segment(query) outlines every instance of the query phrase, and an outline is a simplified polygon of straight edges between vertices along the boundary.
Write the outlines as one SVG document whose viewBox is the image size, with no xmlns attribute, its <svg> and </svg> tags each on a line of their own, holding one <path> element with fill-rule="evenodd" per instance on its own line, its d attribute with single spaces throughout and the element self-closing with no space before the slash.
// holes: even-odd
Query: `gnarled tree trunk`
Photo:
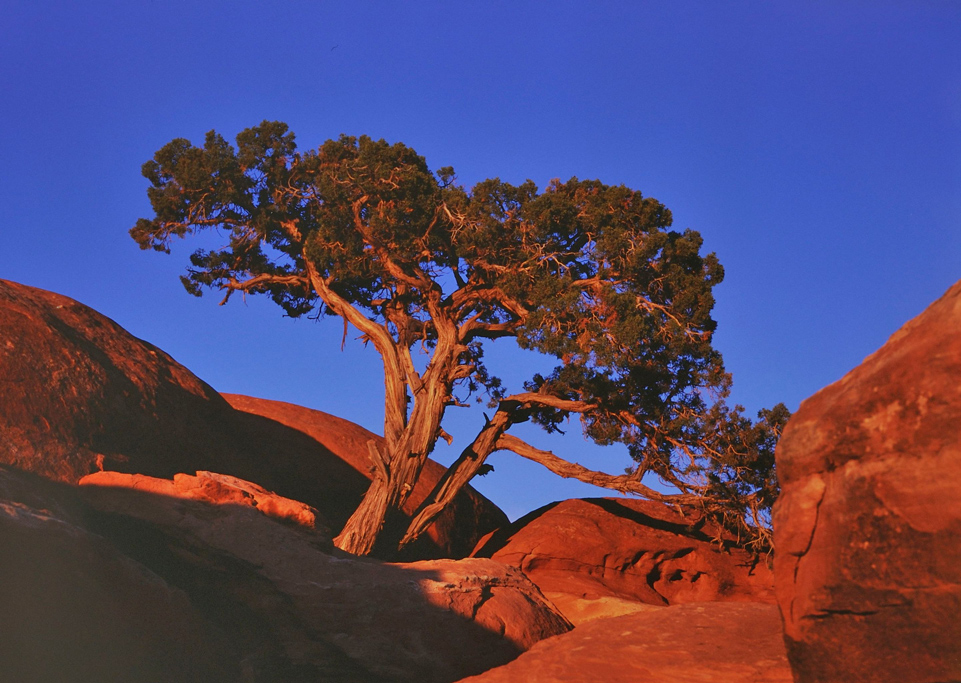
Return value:
<svg viewBox="0 0 961 683">
<path fill-rule="evenodd" d="M 366 555 L 371 553 L 390 511 L 400 509 L 408 499 L 441 432 L 441 423 L 448 403 L 457 357 L 456 332 L 451 324 L 449 330 L 442 330 L 430 364 L 422 377 L 415 371 L 406 345 L 397 343 L 385 344 L 389 352 L 383 352 L 386 384 L 385 434 L 388 452 L 382 455 L 376 447 L 370 446 L 374 477 L 360 504 L 334 541 L 339 549 L 358 555 Z M 407 387 L 412 388 L 414 405 L 408 419 L 406 413 Z M 402 389 L 392 391 L 395 386 Z"/>
<path fill-rule="evenodd" d="M 489 454 L 495 450 L 497 440 L 510 425 L 510 417 L 506 412 L 498 411 L 474 440 L 444 474 L 431 493 L 419 507 L 399 545 L 400 548 L 417 539 L 430 525 L 433 521 L 479 471 Z"/>
<path fill-rule="evenodd" d="M 334 541 L 338 548 L 356 555 L 367 555 L 372 551 L 389 512 L 401 508 L 411 493 L 422 470 L 434 441 L 433 435 L 439 427 L 439 416 L 434 419 L 410 420 L 402 437 L 385 457 L 372 442 L 368 444 L 373 464 L 373 479 L 360 504 Z M 429 414 L 425 418 L 435 417 Z"/>
</svg>

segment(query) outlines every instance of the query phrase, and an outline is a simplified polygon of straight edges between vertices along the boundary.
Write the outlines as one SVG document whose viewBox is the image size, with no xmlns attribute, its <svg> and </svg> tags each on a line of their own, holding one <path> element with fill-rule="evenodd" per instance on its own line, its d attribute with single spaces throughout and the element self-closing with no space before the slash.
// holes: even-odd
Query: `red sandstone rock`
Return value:
<svg viewBox="0 0 961 683">
<path fill-rule="evenodd" d="M 777 465 L 783 491 L 775 509 L 775 570 L 778 601 L 783 614 L 789 655 L 799 683 L 867 682 L 930 683 L 961 680 L 961 333 L 961 287 L 958 283 L 849 374 L 803 402 L 786 427 L 777 451 Z"/>
<path fill-rule="evenodd" d="M 346 507 L 363 493 L 366 481 L 351 467 L 309 437 L 274 422 L 234 411 L 219 394 L 160 350 L 136 338 L 99 313 L 64 296 L 0 280 L 0 386 L 0 461 L 60 481 L 75 483 L 83 476 L 103 469 L 168 478 L 179 472 L 202 470 L 227 472 L 299 500 L 323 499 L 329 507 Z M 327 502 L 327 492 L 334 497 L 333 505 Z"/>
<path fill-rule="evenodd" d="M 366 439 L 378 437 L 344 420 L 291 405 L 234 396 L 229 398 L 243 409 L 235 411 L 219 394 L 159 349 L 130 335 L 117 324 L 89 308 L 60 295 L 0 280 L 0 432 L 0 461 L 68 484 L 99 470 L 141 474 L 168 479 L 181 472 L 212 471 L 232 475 L 316 508 L 336 532 L 355 509 L 369 483 L 362 464 L 367 456 Z M 472 490 L 462 495 L 429 532 L 404 557 L 417 558 L 466 555 L 483 534 L 507 522 L 501 510 Z M 432 463 L 409 506 L 415 506 L 439 477 L 440 466 Z"/>
<path fill-rule="evenodd" d="M 227 410 L 227 404 L 209 387 L 160 350 L 132 336 L 109 319 L 64 296 L 0 280 L 0 385 L 4 386 L 0 399 L 0 461 L 71 484 L 97 469 L 116 469 L 162 474 L 185 470 L 184 462 L 200 458 L 204 447 L 220 432 L 211 428 Z"/>
<path fill-rule="evenodd" d="M 183 474 L 176 474 L 172 481 L 158 478 L 114 472 L 97 472 L 80 479 L 80 485 L 113 488 L 125 491 L 139 491 L 174 498 L 193 500 L 219 505 L 232 505 L 249 507 L 269 517 L 293 523 L 310 530 L 330 537 L 330 530 L 315 509 L 305 504 L 280 496 L 252 483 L 227 475 L 200 471 L 194 476 Z"/>
<path fill-rule="evenodd" d="M 121 553 L 105 539 L 83 528 L 83 507 L 69 489 L 0 466 L 0 679 L 18 683 L 105 683 L 232 682 L 242 679 L 236 656 L 223 634 L 198 611 L 183 592 L 170 585 L 144 566 Z"/>
<path fill-rule="evenodd" d="M 282 669 L 301 671 L 307 680 L 447 682 L 506 663 L 541 639 L 567 631 L 571 626 L 521 572 L 488 559 L 438 560 L 392 565 L 328 552 L 302 526 L 283 524 L 247 505 L 216 505 L 185 495 L 175 483 L 130 476 L 131 489 L 119 488 L 119 475 L 96 475 L 83 479 L 82 498 L 115 521 L 104 533 L 122 546 L 150 557 L 171 554 L 177 563 L 165 569 L 176 575 L 198 576 L 186 589 L 196 599 L 211 600 L 251 614 L 250 620 L 267 626 L 271 651 L 284 660 Z M 150 547 L 143 548 L 144 539 L 160 531 Z"/>
<path fill-rule="evenodd" d="M 661 605 L 720 600 L 774 602 L 772 574 L 763 561 L 754 561 L 749 553 L 737 548 L 719 549 L 706 532 L 703 521 L 694 512 L 686 517 L 662 504 L 634 499 L 572 499 L 540 508 L 484 541 L 474 555 L 492 558 L 521 569 L 575 623 L 598 616 L 606 616 L 640 609 L 638 603 Z"/>
<path fill-rule="evenodd" d="M 474 677 L 463 679 L 463 683 L 579 683 L 597 682 L 615 683 L 792 683 L 792 678 L 781 637 L 780 618 L 774 604 L 742 603 L 692 603 L 596 620 L 579 626 L 572 632 L 541 642 L 511 663 Z"/>
</svg>

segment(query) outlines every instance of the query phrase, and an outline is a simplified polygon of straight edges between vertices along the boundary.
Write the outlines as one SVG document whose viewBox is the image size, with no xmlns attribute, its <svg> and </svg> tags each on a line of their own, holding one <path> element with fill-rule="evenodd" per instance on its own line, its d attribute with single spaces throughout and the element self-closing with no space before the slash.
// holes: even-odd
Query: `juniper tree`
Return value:
<svg viewBox="0 0 961 683">
<path fill-rule="evenodd" d="M 556 473 L 656 500 L 698 504 L 749 531 L 764 519 L 745 520 L 748 511 L 763 516 L 776 489 L 771 453 L 785 413 L 769 413 L 756 425 L 723 403 L 730 380 L 712 340 L 712 290 L 724 273 L 714 254 L 701 255 L 702 239 L 696 231 L 672 231 L 670 210 L 635 190 L 590 180 L 553 181 L 541 191 L 530 181 L 516 186 L 495 178 L 466 189 L 457 184 L 451 167 L 431 171 L 422 157 L 403 144 L 345 136 L 301 153 L 285 123 L 265 122 L 238 134 L 235 147 L 212 130 L 200 148 L 181 138 L 166 144 L 143 168 L 155 217 L 140 219 L 130 233 L 140 246 L 167 252 L 172 239 L 215 230 L 227 236 L 222 249 L 195 251 L 182 281 L 188 291 L 199 296 L 206 287 L 223 291 L 223 304 L 236 292 L 267 295 L 292 318 L 309 314 L 336 317 L 354 326 L 382 357 L 384 377 L 384 442 L 369 444 L 372 484 L 335 542 L 356 555 L 370 553 L 388 515 L 407 500 L 438 438 L 450 439 L 442 426 L 446 411 L 476 395 L 487 396 L 493 412 L 418 511 L 399 544 L 415 539 L 496 450 L 508 450 L 543 464 Z M 512 426 L 529 420 L 553 433 L 576 414 L 586 435 L 599 444 L 624 443 L 636 464 L 624 475 L 606 475 L 563 460 L 509 433 Z M 557 360 L 553 371 L 524 378 L 522 391 L 510 394 L 484 364 L 484 343 L 503 338 Z M 677 488 L 676 494 L 662 494 L 642 482 L 651 473 Z"/>
</svg>

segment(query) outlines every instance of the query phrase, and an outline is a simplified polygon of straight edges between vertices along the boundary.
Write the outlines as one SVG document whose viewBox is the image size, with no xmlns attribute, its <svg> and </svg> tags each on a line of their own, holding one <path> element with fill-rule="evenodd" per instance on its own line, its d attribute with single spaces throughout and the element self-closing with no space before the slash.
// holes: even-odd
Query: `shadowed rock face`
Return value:
<svg viewBox="0 0 961 683">
<path fill-rule="evenodd" d="M 85 508 L 70 488 L 0 466 L 0 621 L 3 625 L 0 645 L 0 679 L 22 683 L 87 683 L 93 681 L 106 683 L 231 682 L 240 680 L 240 668 L 224 633 L 204 617 L 185 594 L 87 528 Z"/>
<path fill-rule="evenodd" d="M 99 530 L 119 546 L 172 581 L 181 582 L 183 590 L 217 616 L 225 606 L 244 614 L 238 642 L 245 643 L 259 680 L 274 680 L 271 676 L 297 671 L 307 680 L 446 682 L 505 663 L 541 639 L 567 631 L 571 627 L 520 572 L 488 560 L 438 560 L 392 565 L 331 552 L 329 540 L 304 514 L 290 515 L 294 501 L 277 501 L 259 487 L 205 473 L 197 477 L 180 477 L 173 482 L 112 473 L 85 477 L 80 493 L 84 500 L 106 516 Z M 191 483 L 212 478 L 222 486 L 211 496 Z M 236 503 L 233 491 L 255 491 L 256 506 L 244 498 Z M 229 632 L 238 628 L 233 617 L 217 622 Z M 257 638 L 255 626 L 266 632 Z"/>
<path fill-rule="evenodd" d="M 256 485 L 209 472 L 167 480 L 117 473 L 101 473 L 86 477 L 79 489 L 0 465 L 0 621 L 5 627 L 0 644 L 0 679 L 25 683 L 220 681 L 255 683 L 331 681 L 341 683 L 446 683 L 504 664 L 541 639 L 568 631 L 571 626 L 520 572 L 490 560 L 437 560 L 394 565 L 332 552 L 328 535 L 297 501 L 280 499 Z"/>
<path fill-rule="evenodd" d="M 141 474 L 168 479 L 178 473 L 202 470 L 234 475 L 316 508 L 336 532 L 355 509 L 368 485 L 366 440 L 378 437 L 349 422 L 322 413 L 276 402 L 230 396 L 240 411 L 164 352 L 130 335 L 117 324 L 88 307 L 59 295 L 0 279 L 0 461 L 68 484 L 99 470 Z M 495 505 L 472 490 L 463 494 L 422 539 L 408 549 L 405 559 L 466 555 L 483 534 L 508 521 Z M 438 479 L 443 468 L 431 462 L 408 507 L 416 506 Z"/>
<path fill-rule="evenodd" d="M 793 683 L 781 636 L 777 606 L 757 603 L 691 603 L 620 616 L 598 619 L 579 626 L 572 632 L 539 643 L 511 663 L 475 677 L 464 679 L 463 683 L 585 683 L 591 681 L 613 683 Z"/>
<path fill-rule="evenodd" d="M 936 683 L 961 680 L 961 286 L 960 282 L 845 377 L 806 400 L 788 424 L 777 449 L 777 465 L 783 491 L 775 508 L 776 582 L 790 660 L 801 683 L 842 681 Z"/>
<path fill-rule="evenodd" d="M 568 500 L 543 507 L 484 540 L 474 555 L 491 558 L 520 568 L 576 623 L 590 618 L 640 609 L 637 604 L 665 605 L 696 601 L 737 600 L 773 602 L 773 578 L 763 561 L 757 563 L 749 553 L 735 547 L 722 550 L 713 543 L 703 520 L 692 513 L 687 518 L 662 504 L 633 499 L 598 498 Z"/>
</svg>

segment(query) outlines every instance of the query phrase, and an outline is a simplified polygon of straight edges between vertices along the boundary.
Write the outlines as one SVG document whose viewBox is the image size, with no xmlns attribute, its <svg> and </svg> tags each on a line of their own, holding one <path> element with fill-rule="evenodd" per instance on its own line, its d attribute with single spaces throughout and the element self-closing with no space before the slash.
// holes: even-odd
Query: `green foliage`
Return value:
<svg viewBox="0 0 961 683">
<path fill-rule="evenodd" d="M 731 381 L 710 341 L 714 330 L 712 289 L 724 276 L 715 255 L 701 255 L 702 239 L 696 231 L 671 231 L 672 214 L 665 206 L 633 189 L 587 180 L 552 181 L 542 192 L 531 181 L 515 186 L 495 178 L 482 181 L 469 190 L 457 185 L 450 166 L 431 173 L 424 159 L 403 144 L 344 136 L 300 153 L 285 123 L 265 122 L 238 135 L 235 148 L 211 130 L 201 148 L 179 138 L 167 144 L 143 168 L 155 217 L 138 221 L 130 233 L 142 248 L 169 251 L 170 240 L 210 229 L 225 234 L 226 245 L 217 251 L 196 250 L 183 281 L 188 292 L 199 295 L 205 288 L 266 294 L 289 315 L 344 315 L 347 305 L 386 330 L 397 349 L 434 348 L 443 334 L 456 334 L 457 355 L 445 381 L 452 401 L 456 391 L 484 391 L 496 401 L 505 397 L 502 381 L 483 366 L 483 343 L 492 338 L 513 337 L 520 346 L 557 359 L 553 372 L 527 378 L 526 390 L 557 401 L 519 406 L 512 421 L 532 420 L 552 432 L 573 412 L 580 413 L 585 433 L 600 444 L 625 443 L 638 464 L 637 475 L 652 471 L 680 489 L 722 501 L 736 516 L 760 511 L 751 524 L 761 523 L 776 490 L 771 453 L 786 413 L 782 405 L 764 413 L 756 425 L 722 403 Z"/>
</svg>

